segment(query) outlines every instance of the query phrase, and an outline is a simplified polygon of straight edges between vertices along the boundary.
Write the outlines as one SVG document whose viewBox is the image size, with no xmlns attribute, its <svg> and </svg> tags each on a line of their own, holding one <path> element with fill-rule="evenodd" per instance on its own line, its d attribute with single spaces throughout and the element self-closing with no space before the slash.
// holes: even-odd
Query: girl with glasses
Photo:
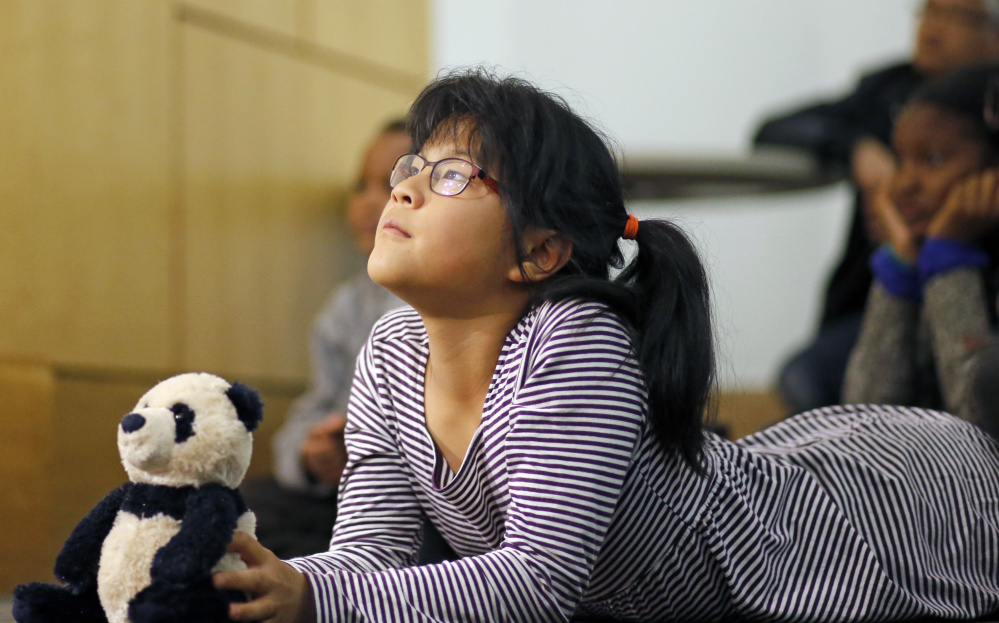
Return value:
<svg viewBox="0 0 999 623">
<path fill-rule="evenodd" d="M 843 407 L 803 415 L 735 444 L 701 428 L 714 381 L 714 356 L 706 275 L 690 240 L 668 220 L 638 220 L 626 212 L 615 162 L 602 137 L 557 98 L 520 80 L 472 70 L 445 76 L 428 85 L 410 109 L 410 130 L 415 153 L 399 161 L 368 265 L 369 275 L 413 307 L 389 313 L 376 325 L 359 360 L 348 411 L 348 462 L 340 489 L 340 509 L 328 552 L 283 562 L 243 534 L 231 546 L 251 568 L 214 577 L 217 587 L 251 592 L 252 601 L 231 606 L 232 619 L 271 621 L 417 621 L 716 620 L 734 616 L 773 620 L 886 619 L 927 615 L 973 617 L 999 609 L 999 510 L 999 447 L 973 426 L 942 414 L 907 409 Z M 426 524 L 434 524 L 461 559 L 432 565 L 413 565 Z"/>
</svg>

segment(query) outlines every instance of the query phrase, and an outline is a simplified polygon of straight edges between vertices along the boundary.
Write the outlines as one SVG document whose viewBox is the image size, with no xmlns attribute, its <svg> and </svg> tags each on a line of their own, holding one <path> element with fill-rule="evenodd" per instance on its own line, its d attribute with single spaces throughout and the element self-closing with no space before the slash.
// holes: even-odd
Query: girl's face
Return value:
<svg viewBox="0 0 999 623">
<path fill-rule="evenodd" d="M 923 237 L 934 214 L 942 208 L 949 192 L 957 183 L 971 174 L 983 169 L 985 165 L 985 150 L 981 140 L 974 135 L 972 124 L 962 117 L 930 104 L 916 104 L 905 109 L 896 124 L 893 136 L 893 144 L 897 159 L 897 169 L 890 182 L 890 197 L 915 236 Z"/>
<path fill-rule="evenodd" d="M 431 167 L 426 167 L 418 174 L 399 182 L 393 190 L 379 222 L 373 251 L 369 257 L 368 272 L 372 279 L 421 311 L 436 308 L 455 315 L 479 314 L 494 304 L 508 302 L 515 287 L 510 275 L 519 274 L 508 215 L 497 193 L 490 190 L 481 179 L 472 179 L 463 192 L 454 196 L 440 196 L 430 189 Z M 463 135 L 456 141 L 428 141 L 419 154 L 430 162 L 454 156 L 475 163 L 463 146 L 468 144 Z"/>
</svg>

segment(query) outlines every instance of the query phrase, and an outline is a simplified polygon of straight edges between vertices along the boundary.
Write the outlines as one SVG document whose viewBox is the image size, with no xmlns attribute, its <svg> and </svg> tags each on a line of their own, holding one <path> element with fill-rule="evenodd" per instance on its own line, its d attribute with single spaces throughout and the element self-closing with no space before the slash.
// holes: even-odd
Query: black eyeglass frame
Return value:
<svg viewBox="0 0 999 623">
<path fill-rule="evenodd" d="M 418 154 L 410 153 L 399 156 L 393 165 L 390 176 L 390 187 L 393 188 L 401 182 L 417 175 L 428 166 L 432 167 L 431 174 L 432 179 L 438 165 L 451 161 L 455 161 L 463 163 L 471 167 L 471 172 L 466 182 L 457 192 L 450 194 L 444 194 L 433 188 L 433 182 L 430 189 L 435 193 L 444 196 L 456 196 L 460 194 L 467 188 L 470 181 L 476 178 L 481 179 L 486 186 L 495 193 L 499 193 L 498 183 L 487 174 L 481 167 L 461 158 L 453 157 L 442 159 L 438 161 L 430 161 Z M 416 173 L 396 180 L 396 173 L 402 161 L 408 158 L 416 158 L 423 163 Z"/>
</svg>

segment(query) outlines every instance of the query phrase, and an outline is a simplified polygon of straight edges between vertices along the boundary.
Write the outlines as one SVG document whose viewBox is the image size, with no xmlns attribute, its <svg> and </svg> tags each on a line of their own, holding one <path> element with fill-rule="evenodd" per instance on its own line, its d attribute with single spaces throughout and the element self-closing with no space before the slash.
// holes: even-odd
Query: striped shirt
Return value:
<svg viewBox="0 0 999 623">
<path fill-rule="evenodd" d="M 945 415 L 911 408 L 838 407 L 799 416 L 733 445 L 710 434 L 706 446 L 706 475 L 698 475 L 657 445 L 645 415 L 645 392 L 626 329 L 615 315 L 595 302 L 545 303 L 529 311 L 506 339 L 487 393 L 481 421 L 457 473 L 453 473 L 427 432 L 423 410 L 423 384 L 429 341 L 419 316 L 411 308 L 392 312 L 377 324 L 360 359 L 349 408 L 348 463 L 340 493 L 339 512 L 329 552 L 291 561 L 311 582 L 319 621 L 565 621 L 574 617 L 601 616 L 630 621 L 709 620 L 745 615 L 772 620 L 883 620 L 926 615 L 970 618 L 999 609 L 999 455 L 995 442 L 970 425 Z M 413 566 L 425 521 L 430 519 L 462 559 L 435 565 Z"/>
</svg>

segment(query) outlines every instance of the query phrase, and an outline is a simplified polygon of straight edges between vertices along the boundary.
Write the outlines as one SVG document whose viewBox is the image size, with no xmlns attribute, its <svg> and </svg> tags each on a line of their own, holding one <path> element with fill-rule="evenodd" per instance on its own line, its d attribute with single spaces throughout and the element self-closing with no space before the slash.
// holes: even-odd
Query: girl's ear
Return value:
<svg viewBox="0 0 999 623">
<path fill-rule="evenodd" d="M 531 282 L 540 281 L 557 272 L 570 260 L 573 248 L 572 243 L 568 238 L 554 230 L 528 228 L 524 235 L 524 245 L 527 252 L 527 258 L 521 263 L 511 268 L 509 275 L 510 280 L 516 282 Z"/>
</svg>

